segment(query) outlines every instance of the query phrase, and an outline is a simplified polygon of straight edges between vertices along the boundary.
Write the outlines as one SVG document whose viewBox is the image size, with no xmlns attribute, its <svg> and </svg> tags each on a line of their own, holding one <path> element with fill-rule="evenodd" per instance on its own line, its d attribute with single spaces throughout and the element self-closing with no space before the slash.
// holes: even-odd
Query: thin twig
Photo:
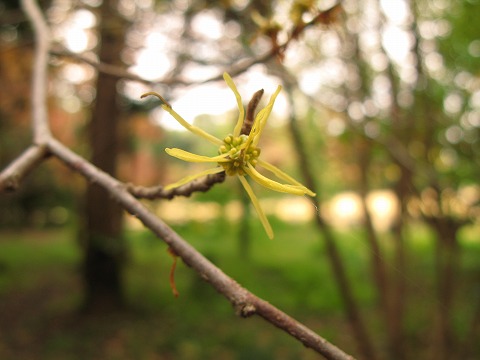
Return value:
<svg viewBox="0 0 480 360">
<path fill-rule="evenodd" d="M 0 173 L 0 192 L 12 192 L 17 190 L 20 185 L 23 178 L 27 175 L 47 157 L 47 150 L 46 146 L 31 145 L 6 168 Z"/>
<path fill-rule="evenodd" d="M 255 112 L 258 105 L 264 93 L 264 89 L 261 89 L 254 93 L 254 94 L 248 104 L 246 114 L 240 133 L 245 135 L 249 135 L 255 119 Z"/>
<path fill-rule="evenodd" d="M 100 72 L 109 75 L 120 78 L 136 81 L 150 85 L 154 85 L 160 83 L 161 81 L 152 80 L 148 80 L 137 75 L 119 66 L 104 63 L 70 51 L 62 46 L 56 45 L 50 52 L 52 55 L 60 57 L 67 57 L 76 61 L 82 62 L 87 64 L 91 66 Z"/>
<path fill-rule="evenodd" d="M 99 72 L 114 76 L 119 78 L 136 81 L 150 85 L 162 84 L 163 85 L 183 85 L 187 86 L 192 85 L 198 85 L 223 80 L 223 71 L 217 75 L 204 80 L 188 81 L 180 77 L 174 77 L 152 80 L 148 80 L 137 75 L 119 66 L 109 64 L 94 60 L 82 55 L 72 52 L 65 48 L 59 45 L 49 52 L 53 55 L 61 57 L 67 57 L 77 61 L 83 62 L 93 67 Z M 277 54 L 280 49 L 284 49 L 284 46 L 279 46 L 278 48 L 270 49 L 259 57 L 243 60 L 226 70 L 231 76 L 236 76 L 246 71 L 252 66 L 256 64 L 265 62 Z"/>
<path fill-rule="evenodd" d="M 207 192 L 212 186 L 225 180 L 225 172 L 209 175 L 200 179 L 196 179 L 182 186 L 168 190 L 165 190 L 163 186 L 145 187 L 132 184 L 126 184 L 127 191 L 137 198 L 154 199 L 162 198 L 167 199 L 171 199 L 177 196 L 189 197 L 195 192 Z"/>
</svg>

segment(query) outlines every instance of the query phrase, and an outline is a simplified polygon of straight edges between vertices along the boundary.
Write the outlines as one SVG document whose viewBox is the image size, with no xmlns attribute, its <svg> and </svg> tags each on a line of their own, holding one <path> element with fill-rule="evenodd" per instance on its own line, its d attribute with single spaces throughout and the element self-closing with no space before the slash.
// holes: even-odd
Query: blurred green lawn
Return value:
<svg viewBox="0 0 480 360">
<path fill-rule="evenodd" d="M 236 316 L 230 304 L 181 262 L 177 265 L 176 282 L 180 295 L 179 299 L 173 296 L 168 281 L 172 259 L 163 243 L 146 231 L 127 231 L 125 235 L 130 248 L 127 268 L 125 274 L 128 310 L 89 316 L 82 315 L 78 310 L 82 300 L 80 272 L 81 253 L 72 229 L 42 231 L 0 232 L 0 359 L 305 359 L 318 358 L 313 352 L 259 318 L 242 319 Z M 248 254 L 241 254 L 237 227 L 220 220 L 214 222 L 192 223 L 175 229 L 229 275 L 253 292 L 301 321 L 348 352 L 355 353 L 355 348 L 342 312 L 342 303 L 337 293 L 321 239 L 310 225 L 290 226 L 274 220 L 275 240 L 268 240 L 259 224 L 252 223 Z M 349 232 L 339 235 L 339 244 L 356 294 L 369 327 L 382 344 L 383 333 L 376 319 L 375 295 L 369 276 L 369 252 L 360 233 Z M 412 233 L 416 236 L 409 243 L 409 273 L 403 274 L 417 304 L 427 303 L 435 296 L 433 272 L 433 243 L 428 231 L 418 226 Z M 464 247 L 469 247 L 462 259 L 462 269 L 466 275 L 478 271 L 479 242 L 475 241 L 476 231 L 466 229 L 462 234 Z M 413 311 L 406 322 L 413 331 L 419 331 L 428 314 Z M 391 241 L 386 234 L 381 240 L 387 251 Z M 460 321 L 470 313 L 456 315 Z"/>
</svg>

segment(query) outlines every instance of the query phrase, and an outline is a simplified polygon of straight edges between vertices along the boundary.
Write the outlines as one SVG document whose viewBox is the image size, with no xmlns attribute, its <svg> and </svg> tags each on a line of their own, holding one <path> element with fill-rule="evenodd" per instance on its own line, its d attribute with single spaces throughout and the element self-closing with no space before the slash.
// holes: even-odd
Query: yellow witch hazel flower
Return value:
<svg viewBox="0 0 480 360">
<path fill-rule="evenodd" d="M 259 158 L 261 152 L 258 146 L 259 141 L 273 107 L 276 98 L 282 87 L 278 86 L 276 91 L 271 97 L 267 106 L 258 112 L 248 135 L 241 133 L 245 115 L 242 99 L 232 79 L 228 74 L 224 72 L 223 78 L 235 95 L 239 111 L 238 119 L 232 134 L 228 135 L 222 140 L 188 123 L 158 94 L 154 92 L 149 92 L 142 95 L 142 99 L 149 95 L 157 96 L 162 102 L 162 108 L 169 113 L 186 129 L 218 146 L 218 155 L 210 157 L 192 153 L 176 148 L 167 148 L 166 151 L 169 155 L 188 162 L 202 162 L 217 163 L 216 167 L 204 171 L 184 178 L 165 187 L 166 190 L 178 187 L 186 184 L 197 178 L 211 174 L 219 173 L 223 171 L 230 176 L 237 176 L 250 198 L 266 232 L 270 239 L 273 239 L 273 230 L 259 202 L 246 178 L 246 174 L 257 183 L 271 190 L 290 194 L 316 196 L 313 192 L 273 165 Z M 280 183 L 261 174 L 255 169 L 258 165 L 272 173 L 278 178 L 287 183 Z"/>
</svg>

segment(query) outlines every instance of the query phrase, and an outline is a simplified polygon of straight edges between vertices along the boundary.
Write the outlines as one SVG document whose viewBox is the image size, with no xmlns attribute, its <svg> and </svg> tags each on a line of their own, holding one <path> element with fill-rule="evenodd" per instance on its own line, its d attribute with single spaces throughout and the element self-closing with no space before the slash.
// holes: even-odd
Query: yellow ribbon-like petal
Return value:
<svg viewBox="0 0 480 360">
<path fill-rule="evenodd" d="M 283 180 L 291 183 L 291 184 L 299 186 L 304 188 L 305 190 L 305 194 L 314 197 L 316 194 L 307 188 L 299 182 L 278 168 L 271 164 L 267 162 L 260 159 L 258 159 L 258 164 L 267 170 L 273 173 L 274 175 Z"/>
<path fill-rule="evenodd" d="M 260 117 L 259 123 L 260 127 L 257 138 L 253 140 L 255 141 L 252 143 L 256 146 L 258 144 L 259 138 L 265 126 L 270 115 L 277 97 L 280 92 L 282 88 L 279 84 L 274 94 L 271 97 L 267 106 L 263 109 L 263 113 L 261 114 L 260 112 L 256 115 Z"/>
<path fill-rule="evenodd" d="M 244 176 L 239 176 L 239 179 L 250 198 L 255 209 L 264 228 L 269 238 L 273 240 L 274 236 L 273 230 L 259 202 L 247 180 L 246 180 Z"/>
<path fill-rule="evenodd" d="M 238 110 L 239 110 L 239 114 L 237 122 L 234 128 L 233 135 L 234 136 L 236 137 L 240 135 L 240 132 L 243 124 L 244 118 L 244 109 L 241 96 L 237 89 L 236 85 L 235 84 L 229 74 L 225 72 L 223 75 L 224 80 L 233 92 L 236 98 Z"/>
<path fill-rule="evenodd" d="M 272 190 L 279 192 L 286 193 L 303 196 L 307 193 L 308 189 L 302 186 L 286 184 L 282 184 L 266 177 L 261 174 L 257 171 L 255 169 L 251 164 L 248 164 L 248 168 L 244 168 L 245 171 L 250 177 L 261 185 Z"/>
<path fill-rule="evenodd" d="M 224 171 L 224 169 L 220 167 L 216 167 L 201 172 L 196 174 L 185 177 L 174 183 L 166 186 L 163 188 L 167 191 L 181 186 L 186 184 L 198 178 L 212 174 L 220 173 L 220 172 Z"/>
<path fill-rule="evenodd" d="M 282 88 L 281 86 L 278 86 L 274 94 L 270 98 L 269 102 L 266 107 L 259 111 L 259 112 L 255 118 L 254 123 L 250 132 L 249 137 L 247 141 L 247 146 L 253 143 L 253 146 L 257 146 L 260 139 L 261 134 L 266 124 L 272 110 L 275 101 Z"/>
<path fill-rule="evenodd" d="M 162 103 L 162 108 L 169 113 L 184 127 L 188 130 L 195 134 L 200 136 L 209 141 L 215 145 L 222 145 L 223 143 L 221 140 L 199 128 L 195 126 L 190 124 L 180 116 L 177 112 L 173 110 L 173 108 L 167 105 L 163 104 Z"/>
<path fill-rule="evenodd" d="M 220 145 L 224 142 L 214 136 L 195 126 L 190 124 L 179 115 L 163 97 L 159 94 L 155 92 L 148 92 L 141 95 L 141 99 L 147 96 L 155 96 L 160 99 L 162 103 L 161 107 L 166 111 L 185 128 L 193 133 L 202 137 L 207 140 L 216 145 Z"/>
<path fill-rule="evenodd" d="M 189 162 L 227 162 L 232 160 L 226 158 L 230 155 L 228 153 L 212 157 L 205 156 L 192 153 L 181 149 L 175 148 L 166 148 L 165 151 L 171 156 Z"/>
</svg>

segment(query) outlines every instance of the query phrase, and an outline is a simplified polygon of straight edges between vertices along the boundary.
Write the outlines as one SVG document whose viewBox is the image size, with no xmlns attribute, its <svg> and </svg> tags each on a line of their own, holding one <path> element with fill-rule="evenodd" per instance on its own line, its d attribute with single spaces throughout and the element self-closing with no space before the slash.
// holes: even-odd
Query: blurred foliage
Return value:
<svg viewBox="0 0 480 360">
<path fill-rule="evenodd" d="M 74 311 L 82 299 L 77 269 L 81 261 L 80 249 L 71 241 L 68 231 L 26 232 L 1 233 L 0 254 L 0 331 L 10 333 L 0 339 L 0 356 L 12 359 L 17 353 L 15 346 L 21 341 L 24 356 L 30 359 L 50 357 L 69 358 L 74 352 L 82 356 L 123 359 L 149 357 L 199 359 L 215 357 L 241 359 L 257 358 L 266 359 L 315 359 L 315 355 L 282 333 L 271 331 L 271 326 L 260 319 L 254 318 L 239 320 L 233 313 L 230 305 L 182 264 L 177 267 L 176 280 L 181 296 L 175 299 L 167 282 L 171 260 L 164 245 L 147 232 L 141 231 L 128 232 L 127 236 L 131 249 L 131 256 L 127 270 L 127 291 L 132 310 L 128 313 L 107 313 L 93 317 L 80 317 Z M 350 351 L 355 351 L 351 335 L 343 320 L 341 303 L 320 243 L 312 236 L 291 240 L 299 231 L 311 233 L 311 226 L 288 227 L 276 220 L 273 225 L 280 230 L 274 243 L 261 237 L 263 230 L 260 225 L 255 226 L 252 257 L 249 261 L 239 260 L 234 242 L 224 240 L 232 237 L 233 228 L 222 221 L 207 224 L 195 223 L 176 228 L 182 235 L 194 241 L 194 245 L 241 283 L 323 333 L 328 339 Z M 408 336 L 418 345 L 428 341 L 428 313 L 436 299 L 431 274 L 434 243 L 432 233 L 426 228 L 416 228 L 409 244 L 414 250 L 412 261 L 414 271 L 406 275 L 416 305 L 408 319 Z M 355 281 L 355 290 L 368 314 L 375 310 L 374 290 L 364 269 L 368 267 L 368 250 L 357 232 L 347 232 L 340 235 L 342 252 L 349 254 L 348 270 Z M 476 283 L 473 276 L 480 248 L 466 233 L 462 238 L 467 250 L 461 266 L 464 277 L 461 287 L 467 289 Z M 472 304 L 466 296 L 458 299 L 465 311 L 456 318 L 457 326 L 464 327 L 468 324 L 467 314 Z M 13 304 L 36 304 L 24 309 Z M 415 351 L 415 357 L 424 358 L 424 353 Z M 373 315 L 369 321 L 370 326 L 376 327 Z M 379 342 L 384 335 L 380 333 L 376 336 Z"/>
</svg>

